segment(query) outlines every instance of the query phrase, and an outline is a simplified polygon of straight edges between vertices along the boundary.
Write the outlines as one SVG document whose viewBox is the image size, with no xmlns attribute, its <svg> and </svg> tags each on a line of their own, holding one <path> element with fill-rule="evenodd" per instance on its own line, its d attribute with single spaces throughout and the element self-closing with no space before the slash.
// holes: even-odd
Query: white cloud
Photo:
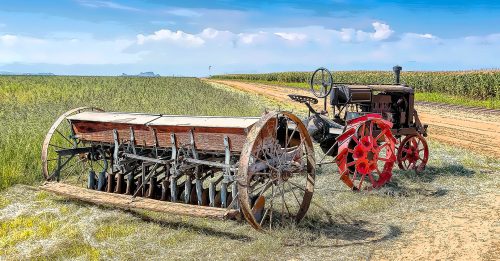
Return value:
<svg viewBox="0 0 500 261">
<path fill-rule="evenodd" d="M 105 8 L 121 10 L 132 11 L 141 11 L 141 9 L 135 8 L 133 7 L 120 4 L 111 1 L 107 1 L 87 0 L 78 0 L 79 4 L 83 6 L 94 8 Z"/>
<path fill-rule="evenodd" d="M 194 17 L 198 17 L 202 16 L 202 14 L 198 12 L 191 9 L 180 8 L 176 8 L 174 9 L 166 10 L 165 13 L 177 16 L 184 17 L 192 18 Z"/>
<path fill-rule="evenodd" d="M 465 38 L 467 42 L 475 44 L 489 45 L 494 44 L 500 44 L 500 33 L 494 33 L 496 34 L 492 34 L 484 36 L 469 36 Z"/>
<path fill-rule="evenodd" d="M 290 41 L 302 41 L 306 39 L 307 37 L 307 35 L 306 34 L 298 33 L 294 33 L 276 32 L 278 33 L 274 33 L 274 34 L 279 36 L 284 39 Z"/>
<path fill-rule="evenodd" d="M 129 54 L 122 52 L 133 43 L 133 41 L 120 39 L 112 40 L 78 39 L 56 39 L 58 38 L 43 39 L 18 35 L 0 35 L 0 64 L 23 63 L 31 64 L 36 63 L 61 64 L 65 65 L 80 64 L 112 64 L 131 63 L 139 61 L 139 54 Z"/>
<path fill-rule="evenodd" d="M 431 34 L 427 33 L 423 34 L 413 33 L 406 33 L 402 36 L 408 38 L 426 39 L 438 39 L 437 37 Z"/>
<path fill-rule="evenodd" d="M 164 29 L 157 31 L 150 35 L 145 35 L 141 34 L 137 35 L 137 44 L 142 45 L 149 42 L 165 42 L 174 43 L 191 47 L 194 47 L 203 45 L 205 41 L 201 37 L 191 34 L 186 33 L 182 31 L 178 31 L 174 32 L 167 29 Z"/>
<path fill-rule="evenodd" d="M 375 32 L 370 35 L 372 39 L 377 40 L 384 40 L 390 37 L 394 32 L 394 31 L 390 29 L 389 25 L 382 23 L 378 22 L 374 22 L 375 23 L 372 23 L 373 28 L 374 26 Z"/>
<path fill-rule="evenodd" d="M 7 46 L 11 46 L 15 44 L 17 42 L 18 38 L 17 36 L 13 35 L 5 34 L 7 35 L 4 35 L 0 36 L 0 43 L 1 43 Z"/>
<path fill-rule="evenodd" d="M 254 31 L 236 32 L 207 28 L 198 32 L 187 32 L 164 29 L 148 34 L 131 35 L 128 39 L 105 40 L 95 39 L 90 35 L 74 33 L 69 35 L 50 35 L 45 38 L 39 38 L 10 34 L 0 34 L 0 64 L 25 63 L 70 64 L 131 64 L 152 70 L 175 70 L 175 68 L 188 68 L 187 74 L 204 72 L 206 66 L 211 65 L 219 69 L 218 73 L 241 71 L 266 71 L 270 70 L 309 69 L 319 66 L 326 66 L 358 68 L 373 65 L 389 67 L 394 64 L 404 64 L 410 61 L 418 69 L 424 69 L 430 64 L 448 69 L 500 67 L 497 59 L 500 55 L 500 33 L 481 36 L 472 36 L 453 39 L 443 39 L 428 33 L 401 33 L 393 37 L 394 31 L 387 25 L 375 22 L 372 31 L 365 31 L 352 28 L 330 29 L 319 26 L 288 28 L 263 28 Z M 383 41 L 392 37 L 391 41 Z"/>
<path fill-rule="evenodd" d="M 242 33 L 238 34 L 238 43 L 244 44 L 247 45 L 251 45 L 263 43 L 267 41 L 269 36 L 267 32 L 259 31 L 261 32 L 255 33 Z"/>
<path fill-rule="evenodd" d="M 388 39 L 395 31 L 391 30 L 389 25 L 383 23 L 377 22 L 373 22 L 372 27 L 374 28 L 374 32 L 368 32 L 360 30 L 357 30 L 353 28 L 343 28 L 339 31 L 333 30 L 334 34 L 338 35 L 342 41 L 347 42 L 356 42 L 375 41 L 379 41 Z"/>
</svg>

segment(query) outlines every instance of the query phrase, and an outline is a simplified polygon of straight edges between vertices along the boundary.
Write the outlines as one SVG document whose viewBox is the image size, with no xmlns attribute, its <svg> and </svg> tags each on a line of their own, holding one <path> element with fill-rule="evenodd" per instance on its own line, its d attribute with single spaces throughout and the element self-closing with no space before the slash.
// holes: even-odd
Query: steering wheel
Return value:
<svg viewBox="0 0 500 261">
<path fill-rule="evenodd" d="M 304 103 L 317 104 L 318 102 L 318 100 L 317 99 L 312 97 L 299 95 L 289 94 L 288 96 L 293 100 L 300 103 Z"/>
<path fill-rule="evenodd" d="M 330 93 L 331 89 L 333 85 L 333 77 L 330 71 L 325 68 L 322 67 L 315 70 L 310 80 L 310 88 L 312 93 L 318 98 L 323 98 L 327 97 Z"/>
</svg>

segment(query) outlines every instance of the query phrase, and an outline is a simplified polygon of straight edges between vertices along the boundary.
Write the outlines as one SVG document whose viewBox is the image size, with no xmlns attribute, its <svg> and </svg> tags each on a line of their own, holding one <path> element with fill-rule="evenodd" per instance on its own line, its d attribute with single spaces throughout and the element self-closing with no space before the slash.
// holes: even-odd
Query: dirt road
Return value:
<svg viewBox="0 0 500 261">
<path fill-rule="evenodd" d="M 500 239 L 498 235 L 500 231 L 498 220 L 500 214 L 499 197 L 498 193 L 493 192 L 480 195 L 471 196 L 452 205 L 448 205 L 438 209 L 424 212 L 406 217 L 409 223 L 415 224 L 414 228 L 400 239 L 394 241 L 390 249 L 383 249 L 374 252 L 371 258 L 375 260 L 444 260 L 448 259 L 459 260 L 496 260 L 500 252 Z M 450 108 L 425 104 L 416 106 L 418 112 L 422 122 L 429 125 L 429 135 L 431 140 L 464 148 L 496 158 L 500 158 L 500 115 L 489 114 L 469 111 L 465 112 L 455 111 Z M 282 103 L 287 103 L 299 110 L 303 110 L 302 104 L 292 102 L 286 95 L 292 93 L 310 96 L 309 91 L 304 89 L 274 86 L 234 81 L 218 80 L 218 83 L 227 85 L 240 90 L 255 93 Z M 322 105 L 316 105 L 319 110 Z"/>
<path fill-rule="evenodd" d="M 482 114 L 472 111 L 466 111 L 462 112 L 443 107 L 424 105 L 421 106 L 417 104 L 416 107 L 422 122 L 429 125 L 429 135 L 431 139 L 441 142 L 475 151 L 481 154 L 493 157 L 500 158 L 500 115 L 488 114 Z M 223 84 L 245 91 L 254 93 L 284 103 L 288 103 L 301 110 L 305 107 L 300 104 L 295 103 L 286 96 L 292 93 L 302 95 L 311 96 L 310 92 L 304 89 L 288 87 L 284 87 L 235 81 L 223 80 L 208 80 Z M 317 105 L 316 108 L 321 108 L 321 105 Z"/>
</svg>

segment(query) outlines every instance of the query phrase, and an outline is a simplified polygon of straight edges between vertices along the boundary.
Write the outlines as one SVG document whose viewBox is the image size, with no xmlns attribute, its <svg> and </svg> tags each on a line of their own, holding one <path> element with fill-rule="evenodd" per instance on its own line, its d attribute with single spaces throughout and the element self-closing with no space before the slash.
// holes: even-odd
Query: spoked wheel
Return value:
<svg viewBox="0 0 500 261">
<path fill-rule="evenodd" d="M 392 123 L 381 118 L 380 114 L 370 114 L 349 121 L 345 132 L 338 137 L 339 147 L 338 154 L 336 158 L 336 162 L 338 166 L 342 181 L 352 189 L 357 190 L 376 188 L 381 187 L 391 179 L 393 166 L 396 159 L 395 152 L 395 145 L 396 141 L 391 132 Z"/>
<path fill-rule="evenodd" d="M 424 170 L 428 160 L 429 155 L 429 151 L 427 143 L 425 139 L 419 134 L 414 135 L 409 135 L 404 138 L 399 147 L 397 156 L 398 164 L 399 168 L 403 170 L 408 170 L 413 169 L 418 174 Z"/>
<path fill-rule="evenodd" d="M 71 125 L 67 119 L 70 116 L 85 111 L 102 111 L 102 110 L 90 107 L 81 107 L 69 111 L 61 115 L 53 124 L 46 136 L 42 148 L 42 153 L 41 157 L 42 163 L 42 172 L 46 181 L 57 181 L 75 178 L 75 180 L 83 184 L 83 179 L 85 179 L 89 169 L 93 169 L 92 164 L 96 163 L 101 165 L 98 169 L 104 167 L 102 163 L 97 163 L 100 158 L 98 153 L 94 155 L 84 148 L 83 144 L 79 140 L 74 137 L 73 131 Z"/>
<path fill-rule="evenodd" d="M 305 215 L 309 207 L 314 188 L 315 170 L 315 163 L 314 152 L 311 139 L 303 123 L 293 114 L 286 112 L 271 112 L 264 116 L 251 130 L 242 151 L 237 177 L 238 183 L 238 196 L 241 210 L 246 220 L 256 229 L 270 228 L 300 221 Z"/>
<path fill-rule="evenodd" d="M 330 94 L 331 89 L 333 85 L 333 77 L 330 71 L 325 68 L 321 67 L 315 71 L 311 77 L 310 82 L 310 89 L 313 94 L 318 98 L 324 98 Z"/>
</svg>

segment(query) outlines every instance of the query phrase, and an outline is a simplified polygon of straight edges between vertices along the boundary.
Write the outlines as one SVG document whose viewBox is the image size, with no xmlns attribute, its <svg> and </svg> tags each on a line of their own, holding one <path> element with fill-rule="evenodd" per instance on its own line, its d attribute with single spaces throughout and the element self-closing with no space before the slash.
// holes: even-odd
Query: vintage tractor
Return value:
<svg viewBox="0 0 500 261">
<path fill-rule="evenodd" d="M 312 105 L 319 103 L 317 98 L 290 94 L 289 97 L 296 102 L 304 103 L 309 109 L 309 117 L 304 121 L 308 128 L 308 132 L 315 142 L 317 142 L 325 154 L 317 165 L 337 163 L 342 182 L 354 190 L 377 188 L 389 181 L 392 175 L 393 166 L 396 161 L 401 170 L 413 169 L 418 173 L 424 170 L 428 160 L 429 152 L 427 143 L 425 139 L 427 126 L 421 124 L 417 112 L 414 108 L 414 92 L 412 88 L 400 83 L 401 66 L 394 66 L 395 84 L 356 84 L 334 83 L 332 73 L 324 68 L 317 69 L 313 74 L 310 81 L 310 88 L 313 95 L 318 98 L 323 98 L 323 110 L 319 112 L 314 109 Z M 327 110 L 327 100 L 328 96 L 331 109 L 331 115 Z M 325 156 L 332 156 L 335 160 L 325 162 Z M 396 150 L 397 140 L 399 140 L 399 145 Z"/>
<path fill-rule="evenodd" d="M 104 112 L 96 108 L 84 107 L 71 110 L 61 115 L 52 126 L 46 136 L 42 148 L 42 172 L 46 181 L 41 188 L 70 198 L 129 209 L 142 209 L 194 216 L 237 220 L 243 216 L 253 228 L 260 229 L 300 221 L 308 210 L 314 190 L 316 161 L 312 139 L 316 140 L 327 156 L 333 156 L 340 169 L 342 180 L 354 189 L 362 189 L 364 180 L 373 187 L 379 187 L 389 180 L 396 158 L 403 169 L 422 170 L 427 160 L 428 150 L 424 139 L 425 131 L 413 109 L 413 89 L 400 85 L 370 85 L 364 86 L 334 85 L 331 73 L 325 69 L 317 69 L 311 80 L 311 89 L 316 96 L 325 99 L 325 111 L 316 112 L 311 105 L 319 102 L 316 98 L 290 95 L 292 99 L 308 106 L 311 116 L 304 122 L 290 112 L 267 112 L 261 117 L 186 116 L 115 112 Z M 326 99 L 329 94 L 333 111 L 331 119 L 327 117 Z M 403 138 L 396 156 L 394 136 Z M 320 164 L 328 164 L 322 158 Z"/>
</svg>

